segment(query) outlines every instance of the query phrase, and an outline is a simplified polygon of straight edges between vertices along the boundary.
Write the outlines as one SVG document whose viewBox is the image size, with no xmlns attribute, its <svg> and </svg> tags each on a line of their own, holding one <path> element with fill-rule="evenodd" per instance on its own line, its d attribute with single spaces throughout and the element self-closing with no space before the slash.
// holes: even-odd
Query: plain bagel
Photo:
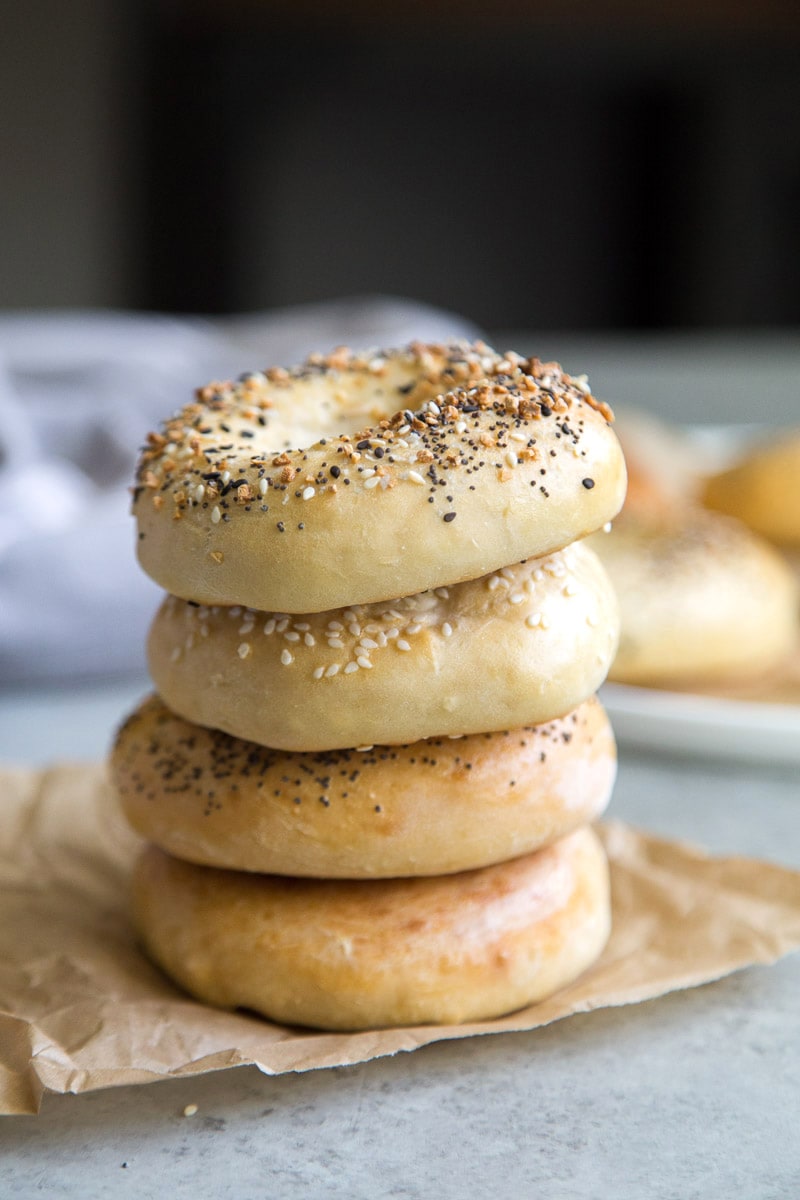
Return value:
<svg viewBox="0 0 800 1200">
<path fill-rule="evenodd" d="M 422 738 L 511 729 L 541 723 L 571 711 L 600 686 L 614 657 L 619 629 L 616 596 L 595 554 L 583 544 L 577 543 L 549 557 L 516 564 L 482 578 L 395 601 L 299 616 L 206 606 L 168 597 L 153 620 L 148 647 L 150 674 L 167 706 L 186 719 L 272 748 L 303 751 L 415 742 Z"/>
<path fill-rule="evenodd" d="M 353 879 L 445 874 L 480 867 L 526 854 L 596 819 L 607 806 L 615 774 L 615 746 L 610 724 L 595 697 L 564 718 L 532 728 L 453 739 L 435 739 L 407 746 L 297 754 L 271 750 L 187 722 L 173 715 L 157 697 L 150 697 L 128 718 L 118 735 L 112 755 L 113 776 L 127 817 L 138 833 L 178 858 L 210 866 L 283 875 Z"/>
<path fill-rule="evenodd" d="M 411 594 L 483 575 L 509 563 L 555 550 L 603 526 L 622 507 L 626 469 L 607 406 L 593 399 L 583 379 L 573 380 L 555 364 L 496 354 L 483 345 L 411 346 L 407 350 L 359 356 L 343 350 L 309 359 L 302 367 L 244 375 L 235 383 L 211 384 L 149 440 L 139 463 L 133 506 L 138 525 L 138 552 L 142 568 L 170 593 L 207 604 L 247 605 L 264 611 L 313 612 Z"/>
<path fill-rule="evenodd" d="M 171 978 L 200 1001 L 225 1008 L 245 1007 L 279 1023 L 337 1030 L 469 1021 L 494 1017 L 544 999 L 582 973 L 601 954 L 611 926 L 607 859 L 595 833 L 586 827 L 540 851 L 506 863 L 445 877 L 367 881 L 302 880 L 221 870 L 185 863 L 150 846 L 139 860 L 134 877 L 134 916 L 147 951 Z"/>
</svg>

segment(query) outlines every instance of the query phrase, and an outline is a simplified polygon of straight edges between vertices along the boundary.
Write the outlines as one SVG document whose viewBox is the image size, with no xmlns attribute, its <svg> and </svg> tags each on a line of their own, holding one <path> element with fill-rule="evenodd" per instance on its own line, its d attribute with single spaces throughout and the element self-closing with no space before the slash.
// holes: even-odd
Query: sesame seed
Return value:
<svg viewBox="0 0 800 1200">
<path fill-rule="evenodd" d="M 282 651 L 280 656 L 282 665 L 290 665 L 294 661 L 293 656 L 288 649 L 284 648 Z"/>
<path fill-rule="evenodd" d="M 343 672 L 346 674 L 351 674 L 359 670 L 359 663 L 350 661 L 345 667 Z"/>
<path fill-rule="evenodd" d="M 410 651 L 411 647 L 409 643 L 404 639 L 398 638 L 396 644 L 398 649 L 402 651 Z"/>
<path fill-rule="evenodd" d="M 338 638 L 329 638 L 327 639 L 329 648 L 342 649 L 344 648 L 344 643 Z"/>
<path fill-rule="evenodd" d="M 261 495 L 265 495 L 268 489 L 269 484 L 269 480 L 266 476 L 261 478 L 259 482 L 259 490 Z"/>
<path fill-rule="evenodd" d="M 224 486 L 230 481 L 231 477 L 231 472 L 228 470 L 224 470 L 221 476 L 221 481 Z"/>
<path fill-rule="evenodd" d="M 537 612 L 538 613 L 529 614 L 525 621 L 526 625 L 531 628 L 539 627 L 542 622 L 541 614 Z"/>
<path fill-rule="evenodd" d="M 270 618 L 265 624 L 263 628 L 263 633 L 268 636 L 274 633 L 276 626 L 276 622 L 274 618 Z"/>
<path fill-rule="evenodd" d="M 365 480 L 364 485 L 365 489 L 372 489 L 378 486 L 381 482 L 381 477 L 375 475 Z"/>
<path fill-rule="evenodd" d="M 314 669 L 313 678 L 316 680 L 322 678 L 325 672 L 325 666 L 321 666 Z"/>
<path fill-rule="evenodd" d="M 302 495 L 302 500 L 308 500 L 314 497 L 316 493 L 315 488 L 311 486 L 304 488 Z"/>
<path fill-rule="evenodd" d="M 426 481 L 420 473 L 414 470 L 409 470 L 406 477 L 413 483 L 424 485 Z"/>
<path fill-rule="evenodd" d="M 452 636 L 453 631 L 452 627 L 449 622 L 444 622 L 441 629 L 442 633 L 444 637 L 448 638 Z"/>
<path fill-rule="evenodd" d="M 356 660 L 357 664 L 361 667 L 367 669 L 371 669 L 373 665 L 370 660 L 366 655 L 359 655 Z"/>
<path fill-rule="evenodd" d="M 303 635 L 303 639 L 306 646 L 312 647 L 316 644 L 316 640 L 313 635 L 307 632 Z"/>
<path fill-rule="evenodd" d="M 216 524 L 220 522 L 221 518 L 221 512 L 219 507 L 215 506 L 212 510 L 211 515 L 211 519 L 212 523 Z"/>
<path fill-rule="evenodd" d="M 329 678 L 333 677 L 340 672 L 340 664 L 330 664 L 325 671 L 325 676 Z"/>
<path fill-rule="evenodd" d="M 251 652 L 251 646 L 248 642 L 244 642 L 239 645 L 237 653 L 240 658 L 243 659 L 247 658 Z"/>
<path fill-rule="evenodd" d="M 517 592 L 508 597 L 510 603 L 514 605 L 521 604 L 525 599 L 525 594 Z"/>
<path fill-rule="evenodd" d="M 298 642 L 300 639 L 300 634 L 293 630 L 287 630 L 283 635 L 285 639 L 290 642 Z"/>
</svg>

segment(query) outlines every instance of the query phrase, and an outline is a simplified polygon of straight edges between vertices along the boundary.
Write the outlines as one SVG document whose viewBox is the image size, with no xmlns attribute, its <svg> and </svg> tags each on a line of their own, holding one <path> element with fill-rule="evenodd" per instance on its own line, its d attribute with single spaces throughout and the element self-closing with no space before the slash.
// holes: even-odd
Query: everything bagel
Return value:
<svg viewBox="0 0 800 1200">
<path fill-rule="evenodd" d="M 202 1002 L 229 1008 L 241 1006 L 281 1023 L 342 1030 L 464 1021 L 494 1017 L 545 998 L 581 974 L 598 957 L 608 937 L 610 922 L 608 864 L 596 834 L 585 827 L 540 851 L 506 863 L 444 877 L 366 881 L 301 880 L 221 870 L 184 863 L 151 846 L 141 856 L 134 875 L 134 916 L 149 955 L 179 984 Z"/>
<path fill-rule="evenodd" d="M 609 581 L 595 554 L 580 542 L 550 556 L 519 563 L 478 579 L 389 602 L 298 616 L 260 612 L 250 609 L 201 606 L 169 596 L 152 624 L 148 646 L 149 669 L 158 691 L 172 711 L 191 721 L 273 748 L 301 751 L 416 742 L 420 738 L 511 729 L 541 723 L 571 711 L 599 687 L 615 654 L 619 624 L 617 601 Z"/>
<path fill-rule="evenodd" d="M 295 754 L 272 750 L 191 724 L 172 714 L 157 697 L 149 698 L 128 718 L 118 735 L 112 755 L 112 772 L 126 815 L 138 833 L 176 857 L 203 865 L 283 875 L 352 879 L 445 874 L 484 866 L 528 853 L 597 818 L 607 805 L 615 773 L 615 746 L 609 723 L 599 702 L 593 698 L 564 718 L 532 728 L 453 739 L 433 739 L 408 746 Z"/>
<path fill-rule="evenodd" d="M 554 363 L 497 354 L 480 345 L 412 346 L 405 350 L 361 356 L 345 351 L 310 358 L 302 367 L 244 375 L 235 383 L 211 384 L 149 441 L 139 463 L 133 506 L 138 525 L 138 552 L 142 567 L 171 594 L 206 604 L 244 605 L 263 610 L 308 613 L 406 595 L 484 575 L 511 562 L 551 552 L 603 526 L 621 507 L 625 489 L 624 463 L 608 409 Z"/>
</svg>

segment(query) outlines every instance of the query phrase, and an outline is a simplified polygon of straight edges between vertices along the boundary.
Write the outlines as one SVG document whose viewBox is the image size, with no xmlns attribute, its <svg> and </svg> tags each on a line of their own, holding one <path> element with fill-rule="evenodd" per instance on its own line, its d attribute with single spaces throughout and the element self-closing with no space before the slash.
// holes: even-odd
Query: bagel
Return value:
<svg viewBox="0 0 800 1200">
<path fill-rule="evenodd" d="M 360 357 L 342 349 L 327 357 L 313 356 L 302 367 L 244 375 L 235 383 L 210 384 L 157 434 L 151 434 L 139 464 L 133 506 L 138 526 L 138 556 L 143 569 L 171 594 L 206 604 L 244 605 L 263 610 L 305 613 L 385 600 L 481 576 L 523 558 L 547 554 L 602 526 L 621 508 L 625 487 L 624 462 L 607 407 L 593 398 L 582 380 L 573 380 L 555 364 L 496 354 L 484 346 L 412 346 L 405 350 Z"/>
<path fill-rule="evenodd" d="M 494 1017 L 547 997 L 582 973 L 601 953 L 610 929 L 609 873 L 604 852 L 594 832 L 585 827 L 549 847 L 510 862 L 444 877 L 371 881 L 302 880 L 221 870 L 185 863 L 149 846 L 139 860 L 133 877 L 134 917 L 148 954 L 171 978 L 200 1001 L 225 1008 L 246 1007 L 280 1023 L 338 1030 L 470 1021 Z"/>
<path fill-rule="evenodd" d="M 117 736 L 111 759 L 113 776 L 127 818 L 137 832 L 172 855 L 199 864 L 270 874 L 351 879 L 445 874 L 483 866 L 526 854 L 597 818 L 608 802 L 615 774 L 615 748 L 610 726 L 599 701 L 592 699 L 564 718 L 533 728 L 454 739 L 435 739 L 409 746 L 299 754 L 276 751 L 195 726 L 173 715 L 157 697 L 150 697 L 128 718 Z"/>
<path fill-rule="evenodd" d="M 730 468 L 708 478 L 705 483 L 703 501 L 707 507 L 740 519 L 750 528 L 770 541 L 782 546 L 800 549 L 800 428 L 756 447 Z"/>
<path fill-rule="evenodd" d="M 599 687 L 613 659 L 619 629 L 614 591 L 595 555 L 580 542 L 544 559 L 517 564 L 483 578 L 386 603 L 295 617 L 234 608 L 202 607 L 169 596 L 161 606 L 152 625 L 148 645 L 149 669 L 157 689 L 170 709 L 186 719 L 276 749 L 307 751 L 414 742 L 426 737 L 497 731 L 538 724 L 571 711 Z"/>
<path fill-rule="evenodd" d="M 765 672 L 791 653 L 798 636 L 798 587 L 790 569 L 778 552 L 738 522 L 697 508 L 683 513 L 676 520 L 649 521 L 623 516 L 610 532 L 587 539 L 600 557 L 618 594 L 621 616 L 620 648 L 608 674 L 612 681 L 655 686 L 731 680 Z"/>
</svg>

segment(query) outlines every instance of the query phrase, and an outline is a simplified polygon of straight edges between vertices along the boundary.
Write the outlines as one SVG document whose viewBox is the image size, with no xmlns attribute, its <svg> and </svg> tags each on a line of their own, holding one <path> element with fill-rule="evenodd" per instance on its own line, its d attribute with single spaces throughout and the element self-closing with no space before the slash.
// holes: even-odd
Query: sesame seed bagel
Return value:
<svg viewBox="0 0 800 1200">
<path fill-rule="evenodd" d="M 243 605 L 298 614 L 384 600 L 480 576 L 511 562 L 548 553 L 602 526 L 621 508 L 625 487 L 624 461 L 605 406 L 593 398 L 582 380 L 572 380 L 555 364 L 495 354 L 485 346 L 412 346 L 405 350 L 361 356 L 342 350 L 328 357 L 314 356 L 301 367 L 245 375 L 236 383 L 210 384 L 158 434 L 152 434 L 139 463 L 133 506 L 138 525 L 138 552 L 142 568 L 170 593 L 207 604 Z"/>
<path fill-rule="evenodd" d="M 790 568 L 772 547 L 735 520 L 701 510 L 687 510 L 672 520 L 647 521 L 624 515 L 609 534 L 599 534 L 589 539 L 607 570 L 618 595 L 621 612 L 621 643 L 608 677 L 619 682 L 659 685 L 736 679 L 766 671 L 792 652 L 798 634 L 798 588 Z"/>
<path fill-rule="evenodd" d="M 506 863 L 443 877 L 370 881 L 303 880 L 227 871 L 185 863 L 149 846 L 139 860 L 134 875 L 134 916 L 148 954 L 184 989 L 203 1002 L 227 1008 L 245 1007 L 280 1023 L 338 1030 L 469 1021 L 494 1017 L 545 998 L 581 974 L 601 953 L 610 931 L 609 868 L 597 836 L 586 827 L 540 851 Z"/>
<path fill-rule="evenodd" d="M 512 729 L 544 722 L 571 711 L 599 687 L 616 650 L 618 619 L 616 599 L 609 581 L 594 553 L 579 542 L 551 556 L 514 565 L 483 578 L 393 601 L 298 617 L 233 608 L 203 607 L 168 596 L 156 615 L 148 643 L 150 672 L 158 691 L 172 711 L 193 722 L 280 750 L 305 751 L 414 742 L 422 738 Z"/>
<path fill-rule="evenodd" d="M 755 448 L 732 467 L 708 479 L 705 484 L 703 500 L 707 507 L 738 518 L 755 531 L 774 543 L 800 549 L 800 430 L 795 430 Z"/>
<path fill-rule="evenodd" d="M 113 776 L 128 820 L 141 835 L 178 858 L 205 865 L 273 874 L 350 879 L 445 874 L 484 866 L 528 853 L 597 818 L 607 805 L 615 773 L 615 747 L 609 721 L 594 697 L 566 717 L 532 728 L 453 739 L 436 739 L 405 746 L 299 754 L 272 750 L 193 725 L 172 714 L 157 697 L 150 697 L 129 717 L 118 734 L 111 760 Z"/>
</svg>

